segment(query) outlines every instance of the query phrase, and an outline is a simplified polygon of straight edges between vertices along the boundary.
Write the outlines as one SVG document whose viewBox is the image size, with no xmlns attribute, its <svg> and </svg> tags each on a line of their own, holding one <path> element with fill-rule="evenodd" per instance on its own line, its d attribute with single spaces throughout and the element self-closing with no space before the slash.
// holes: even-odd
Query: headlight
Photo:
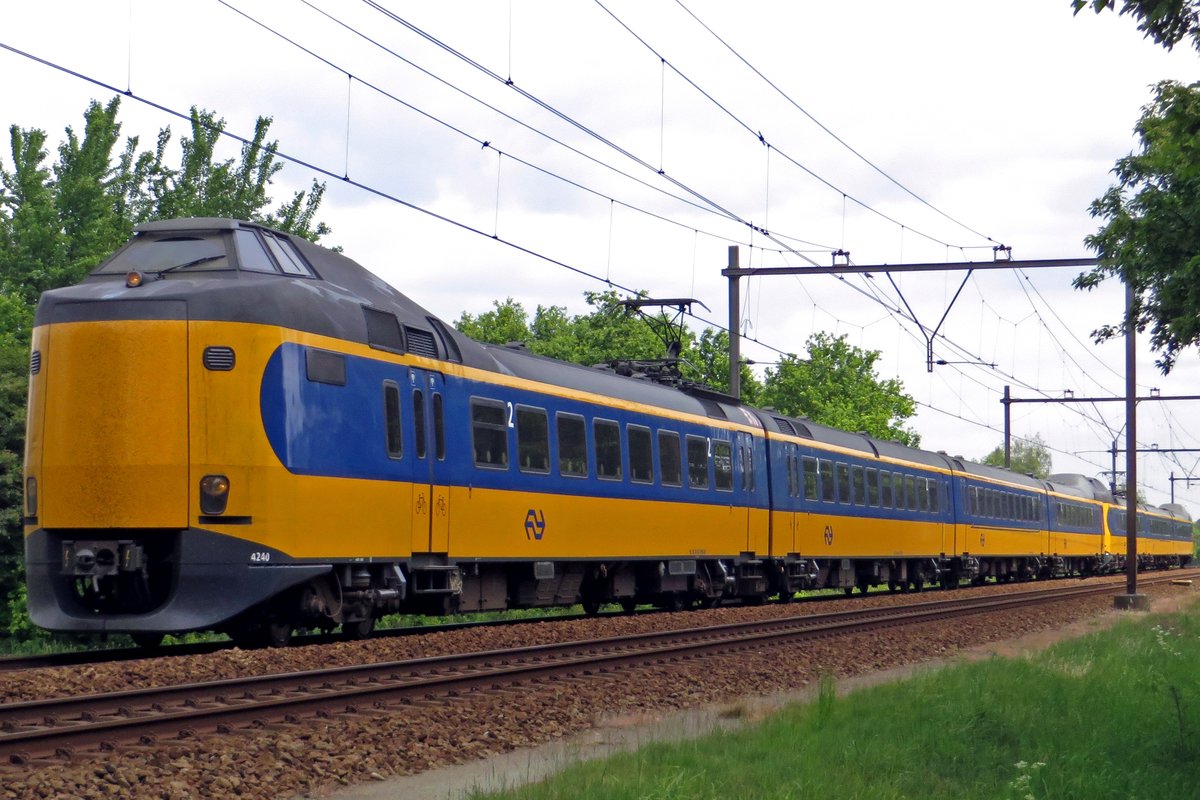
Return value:
<svg viewBox="0 0 1200 800">
<path fill-rule="evenodd" d="M 226 509 L 230 487 L 230 483 L 227 477 L 223 475 L 207 475 L 200 481 L 200 504 L 202 513 L 210 515 L 219 515 L 224 513 Z"/>
</svg>

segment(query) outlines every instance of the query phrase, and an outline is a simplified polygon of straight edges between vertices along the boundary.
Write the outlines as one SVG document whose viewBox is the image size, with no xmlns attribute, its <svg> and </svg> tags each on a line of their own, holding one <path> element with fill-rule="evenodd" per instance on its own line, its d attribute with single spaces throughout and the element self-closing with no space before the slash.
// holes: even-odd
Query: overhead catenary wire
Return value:
<svg viewBox="0 0 1200 800">
<path fill-rule="evenodd" d="M 680 0 L 676 0 L 677 4 L 703 28 L 740 61 L 802 114 L 851 153 L 904 192 L 944 218 L 974 235 L 991 242 L 995 240 L 959 220 L 926 200 L 849 144 L 841 137 L 821 122 L 750 62 L 746 58 L 692 11 Z M 900 225 L 902 233 L 905 226 Z"/>
<path fill-rule="evenodd" d="M 774 147 L 781 157 L 832 191 L 842 194 L 844 200 L 848 199 L 860 207 L 899 227 L 902 223 L 889 215 L 875 208 L 863 200 L 848 193 L 767 139 L 760 128 L 750 125 L 679 69 L 667 58 L 599 0 L 593 1 L 646 49 L 658 58 L 677 75 L 749 134 L 757 139 L 761 144 Z M 914 233 L 932 242 L 949 247 L 962 248 L 967 246 L 951 244 L 939 238 L 907 226 Z M 971 233 L 984 239 L 994 245 L 996 240 L 968 228 Z M 364 0 L 375 5 L 374 0 Z"/>
</svg>

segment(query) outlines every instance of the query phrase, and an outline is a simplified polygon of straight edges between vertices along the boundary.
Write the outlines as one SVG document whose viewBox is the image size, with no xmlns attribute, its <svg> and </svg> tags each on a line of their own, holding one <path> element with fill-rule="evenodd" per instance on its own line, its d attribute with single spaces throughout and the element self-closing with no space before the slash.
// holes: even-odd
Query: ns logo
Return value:
<svg viewBox="0 0 1200 800">
<path fill-rule="evenodd" d="M 546 524 L 544 514 L 540 509 L 529 509 L 525 518 L 524 527 L 528 539 L 541 540 L 545 533 Z"/>
</svg>

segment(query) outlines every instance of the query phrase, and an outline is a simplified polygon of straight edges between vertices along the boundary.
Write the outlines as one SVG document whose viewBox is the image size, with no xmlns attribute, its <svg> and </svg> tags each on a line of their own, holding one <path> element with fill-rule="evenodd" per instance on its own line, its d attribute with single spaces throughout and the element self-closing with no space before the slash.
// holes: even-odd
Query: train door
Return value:
<svg viewBox="0 0 1200 800">
<path fill-rule="evenodd" d="M 742 549 L 747 552 L 756 552 L 764 556 L 769 546 L 764 535 L 766 530 L 759 532 L 758 516 L 755 507 L 757 480 L 754 459 L 753 438 L 749 433 L 740 432 L 735 434 L 736 458 L 740 473 L 738 502 L 744 504 L 744 516 L 739 514 L 745 525 L 745 543 Z"/>
<path fill-rule="evenodd" d="M 410 368 L 408 405 L 413 423 L 414 460 L 412 520 L 413 541 L 412 547 L 413 553 L 426 552 L 447 553 L 449 546 L 449 488 L 446 481 L 446 446 L 444 412 L 444 376 L 439 373 Z"/>
</svg>

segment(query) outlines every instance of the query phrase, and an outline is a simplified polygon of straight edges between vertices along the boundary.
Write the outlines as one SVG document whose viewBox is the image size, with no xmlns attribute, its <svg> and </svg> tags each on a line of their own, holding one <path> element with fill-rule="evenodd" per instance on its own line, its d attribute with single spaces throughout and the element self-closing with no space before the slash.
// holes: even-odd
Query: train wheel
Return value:
<svg viewBox="0 0 1200 800">
<path fill-rule="evenodd" d="M 917 592 L 921 592 L 924 587 L 924 582 L 923 578 L 917 578 L 911 581 L 912 591 Z"/>
<path fill-rule="evenodd" d="M 264 623 L 261 632 L 263 644 L 269 647 L 284 647 L 288 645 L 294 628 L 291 623 L 285 620 L 272 619 Z"/>
<path fill-rule="evenodd" d="M 623 598 L 619 601 L 623 611 L 627 614 L 631 614 L 635 611 L 637 603 L 635 598 Z"/>
<path fill-rule="evenodd" d="M 599 612 L 601 604 L 600 601 L 596 600 L 585 599 L 580 602 L 585 613 L 589 616 L 596 616 Z"/>
<path fill-rule="evenodd" d="M 854 586 L 848 586 L 843 588 L 844 594 L 848 597 L 852 595 L 854 590 Z"/>
<path fill-rule="evenodd" d="M 164 635 L 160 633 L 132 633 L 131 638 L 136 646 L 140 648 L 150 650 L 155 649 L 161 646 Z"/>
<path fill-rule="evenodd" d="M 374 617 L 369 617 L 364 619 L 348 623 L 343 623 L 342 627 L 342 631 L 344 638 L 352 640 L 359 640 L 369 638 L 373 632 L 375 625 L 375 621 Z"/>
<path fill-rule="evenodd" d="M 896 593 L 898 590 L 898 583 L 894 580 L 889 580 L 887 585 L 889 593 Z"/>
</svg>

